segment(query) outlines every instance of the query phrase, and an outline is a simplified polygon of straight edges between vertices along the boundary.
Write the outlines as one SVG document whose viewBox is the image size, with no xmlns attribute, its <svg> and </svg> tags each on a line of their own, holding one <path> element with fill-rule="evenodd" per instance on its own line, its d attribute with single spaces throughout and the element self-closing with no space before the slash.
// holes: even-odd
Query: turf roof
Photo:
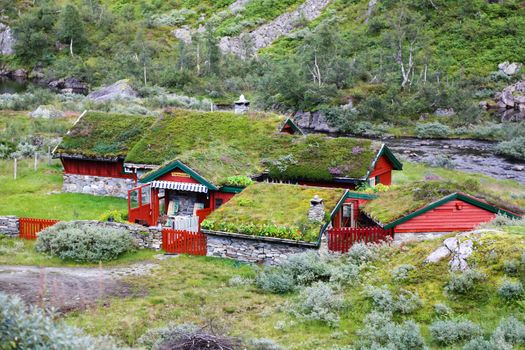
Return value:
<svg viewBox="0 0 525 350">
<path fill-rule="evenodd" d="M 77 157 L 104 159 L 124 158 L 136 142 L 140 140 L 144 132 L 151 126 L 155 119 L 152 117 L 109 114 L 97 112 L 87 112 L 76 124 L 64 138 L 55 151 L 55 154 Z"/>
<path fill-rule="evenodd" d="M 317 181 L 328 181 L 335 177 L 352 178 L 364 178 L 382 144 L 368 140 L 345 138 L 333 138 L 323 135 L 291 135 L 278 133 L 279 126 L 284 120 L 282 116 L 263 114 L 237 115 L 229 112 L 199 112 L 179 110 L 170 115 L 166 114 L 155 123 L 129 153 L 126 159 L 126 163 L 165 165 L 174 160 L 179 160 L 216 185 L 224 185 L 228 177 L 241 175 L 252 177 L 268 171 L 273 178 L 287 180 L 299 179 Z"/>
<path fill-rule="evenodd" d="M 520 214 L 524 212 L 524 208 L 519 208 L 508 203 L 504 203 L 494 194 L 488 192 L 480 188 L 479 184 L 466 182 L 464 183 L 459 183 L 448 181 L 428 181 L 424 182 L 418 182 L 394 188 L 386 192 L 379 193 L 377 198 L 367 203 L 362 209 L 367 215 L 376 221 L 386 225 L 393 222 L 398 219 L 410 214 L 447 196 L 456 193 L 465 193 L 477 198 L 485 201 L 492 206 Z"/>
<path fill-rule="evenodd" d="M 345 189 L 325 188 L 284 184 L 264 183 L 256 183 L 249 186 L 207 217 L 202 227 L 207 229 L 235 233 L 241 233 L 262 236 L 284 238 L 310 242 L 317 241 L 322 225 L 330 220 L 330 215 L 345 193 Z M 308 213 L 310 206 L 310 201 L 316 194 L 324 200 L 326 216 L 324 222 L 313 222 L 308 220 Z M 286 228 L 279 232 L 278 228 Z"/>
</svg>

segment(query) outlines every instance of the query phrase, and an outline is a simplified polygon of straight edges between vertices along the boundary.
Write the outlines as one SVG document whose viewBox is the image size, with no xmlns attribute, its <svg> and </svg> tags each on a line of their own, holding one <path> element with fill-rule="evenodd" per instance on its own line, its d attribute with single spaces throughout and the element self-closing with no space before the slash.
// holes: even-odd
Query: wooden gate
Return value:
<svg viewBox="0 0 525 350">
<path fill-rule="evenodd" d="M 207 236 L 199 232 L 194 232 L 169 229 L 162 229 L 162 247 L 164 251 L 168 253 L 185 254 L 206 256 L 207 252 Z"/>
<path fill-rule="evenodd" d="M 341 228 L 333 228 L 328 230 L 328 249 L 333 252 L 337 252 L 344 253 L 348 252 L 352 245 L 356 243 L 378 243 L 393 237 L 393 229 L 388 229 L 386 230 L 380 227 L 361 227 L 359 228 L 347 227 Z"/>
<path fill-rule="evenodd" d="M 37 233 L 57 223 L 59 220 L 40 219 L 32 218 L 19 218 L 19 230 L 20 234 L 19 236 L 21 239 L 34 240 L 37 238 Z"/>
</svg>

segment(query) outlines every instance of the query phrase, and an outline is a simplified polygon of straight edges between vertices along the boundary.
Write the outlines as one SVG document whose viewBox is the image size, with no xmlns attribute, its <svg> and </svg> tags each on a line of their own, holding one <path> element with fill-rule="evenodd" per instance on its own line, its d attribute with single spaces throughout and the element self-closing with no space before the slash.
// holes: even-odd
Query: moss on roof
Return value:
<svg viewBox="0 0 525 350">
<path fill-rule="evenodd" d="M 227 184 L 226 178 L 233 176 L 256 176 L 269 169 L 271 176 L 279 179 L 330 180 L 334 177 L 364 178 L 381 145 L 369 140 L 345 138 L 333 138 L 323 135 L 310 135 L 306 136 L 283 134 L 276 132 L 285 118 L 270 114 L 237 115 L 230 112 L 194 112 L 179 110 L 158 120 L 129 153 L 125 162 L 160 165 L 169 163 L 174 160 L 180 160 L 205 178 L 217 185 Z"/>
<path fill-rule="evenodd" d="M 311 242 L 317 241 L 322 225 L 329 220 L 329 216 L 346 191 L 342 189 L 334 189 L 282 184 L 256 183 L 249 186 L 225 204 L 215 211 L 203 222 L 202 227 L 206 229 L 234 233 L 241 233 L 250 235 L 283 238 Z M 316 194 L 324 200 L 326 216 L 324 222 L 313 222 L 308 220 L 308 213 L 310 206 L 310 201 Z"/>
<path fill-rule="evenodd" d="M 64 138 L 60 145 L 56 148 L 55 153 L 94 158 L 115 158 L 120 157 L 124 158 L 136 142 L 139 141 L 143 134 L 152 124 L 156 119 L 152 117 L 109 114 L 97 112 L 88 112 L 77 123 Z"/>
<path fill-rule="evenodd" d="M 510 203 L 505 203 L 495 194 L 491 193 L 480 187 L 479 183 L 468 180 L 462 183 L 435 180 L 433 181 L 417 182 L 402 186 L 393 186 L 391 190 L 384 192 L 378 194 L 378 198 L 369 202 L 363 207 L 363 211 L 371 218 L 383 224 L 388 224 L 415 211 L 443 198 L 451 194 L 459 192 L 464 193 L 485 201 L 490 204 L 496 207 L 520 214 L 525 210 Z"/>
</svg>

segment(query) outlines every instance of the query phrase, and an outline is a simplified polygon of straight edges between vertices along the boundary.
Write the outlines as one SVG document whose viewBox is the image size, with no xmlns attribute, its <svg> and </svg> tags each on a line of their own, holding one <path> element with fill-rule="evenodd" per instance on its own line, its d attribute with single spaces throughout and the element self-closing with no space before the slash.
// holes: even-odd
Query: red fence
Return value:
<svg viewBox="0 0 525 350">
<path fill-rule="evenodd" d="M 20 239 L 35 240 L 37 237 L 37 233 L 52 225 L 56 224 L 59 220 L 38 219 L 32 218 L 19 218 L 19 223 Z"/>
<path fill-rule="evenodd" d="M 393 230 L 391 229 L 386 230 L 380 227 L 367 227 L 357 228 L 346 227 L 342 228 L 335 228 L 328 230 L 328 249 L 333 252 L 339 252 L 346 253 L 354 243 L 377 243 L 393 237 Z"/>
<path fill-rule="evenodd" d="M 207 253 L 207 236 L 201 233 L 169 229 L 162 229 L 162 246 L 163 250 L 169 253 L 197 255 L 205 256 Z"/>
</svg>

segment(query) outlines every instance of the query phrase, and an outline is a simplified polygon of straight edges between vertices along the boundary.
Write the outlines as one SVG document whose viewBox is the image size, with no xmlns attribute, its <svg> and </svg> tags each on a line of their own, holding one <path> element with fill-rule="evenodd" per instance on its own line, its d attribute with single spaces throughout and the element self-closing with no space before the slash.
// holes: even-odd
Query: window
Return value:
<svg viewBox="0 0 525 350">
<path fill-rule="evenodd" d="M 354 204 L 352 203 L 347 203 L 349 204 L 344 204 L 342 208 L 342 214 L 341 227 L 355 227 L 354 208 Z"/>
<path fill-rule="evenodd" d="M 380 176 L 379 175 L 375 177 L 375 183 L 376 185 L 381 183 L 380 180 Z"/>
<path fill-rule="evenodd" d="M 131 208 L 135 208 L 139 207 L 139 190 L 137 189 L 135 189 L 130 192 L 130 206 Z"/>
<path fill-rule="evenodd" d="M 218 198 L 216 199 L 215 200 L 215 209 L 218 209 L 221 205 L 222 207 L 223 202 L 224 202 L 222 198 Z"/>
<path fill-rule="evenodd" d="M 371 187 L 375 187 L 376 183 L 376 177 L 372 178 L 369 178 L 368 182 Z"/>
<path fill-rule="evenodd" d="M 151 190 L 150 186 L 146 186 L 141 188 L 141 205 L 149 204 L 151 200 Z"/>
</svg>

